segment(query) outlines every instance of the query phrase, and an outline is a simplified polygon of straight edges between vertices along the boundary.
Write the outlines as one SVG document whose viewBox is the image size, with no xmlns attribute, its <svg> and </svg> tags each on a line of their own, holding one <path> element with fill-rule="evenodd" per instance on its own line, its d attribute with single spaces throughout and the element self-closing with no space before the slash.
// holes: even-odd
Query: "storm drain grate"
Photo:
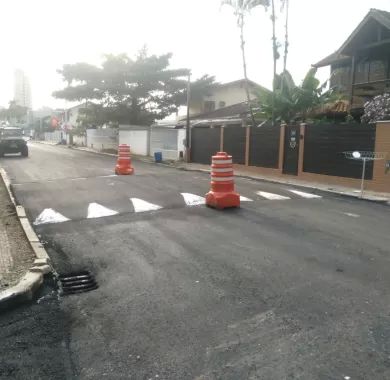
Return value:
<svg viewBox="0 0 390 380">
<path fill-rule="evenodd" d="M 63 295 L 73 294 L 85 292 L 93 290 L 98 288 L 98 285 L 93 275 L 90 271 L 86 270 L 82 271 L 64 274 L 59 274 L 60 290 Z"/>
</svg>

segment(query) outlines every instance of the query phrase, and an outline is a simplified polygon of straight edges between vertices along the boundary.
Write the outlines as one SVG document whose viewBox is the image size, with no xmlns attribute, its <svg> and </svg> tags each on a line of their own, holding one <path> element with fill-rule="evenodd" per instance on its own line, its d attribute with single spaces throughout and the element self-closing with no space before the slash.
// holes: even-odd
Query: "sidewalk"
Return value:
<svg viewBox="0 0 390 380">
<path fill-rule="evenodd" d="M 10 183 L 7 174 L 4 169 L 0 168 L 0 312 L 18 304 L 23 302 L 32 300 L 35 293 L 40 287 L 43 281 L 44 276 L 52 271 L 48 254 L 35 233 L 26 215 L 25 209 L 20 205 L 16 205 L 15 200 L 10 190 Z"/>
<path fill-rule="evenodd" d="M 27 239 L 20 223 L 14 206 L 10 198 L 4 183 L 0 177 L 0 291 L 10 288 L 18 282 L 33 264 L 35 257 L 34 253 Z"/>
</svg>

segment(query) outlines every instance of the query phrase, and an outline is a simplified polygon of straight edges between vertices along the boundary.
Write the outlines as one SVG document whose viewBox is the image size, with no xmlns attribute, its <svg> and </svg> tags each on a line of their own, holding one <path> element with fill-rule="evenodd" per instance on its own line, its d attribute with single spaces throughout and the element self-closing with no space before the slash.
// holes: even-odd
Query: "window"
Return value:
<svg viewBox="0 0 390 380">
<path fill-rule="evenodd" d="M 369 62 L 366 60 L 361 60 L 363 61 L 358 62 L 356 66 L 355 77 L 355 83 L 367 83 L 368 81 L 369 66 Z"/>
<path fill-rule="evenodd" d="M 370 81 L 382 80 L 386 78 L 386 64 L 385 60 L 372 60 L 370 63 L 369 81 L 372 82 Z"/>
<path fill-rule="evenodd" d="M 205 101 L 204 104 L 204 112 L 210 112 L 215 110 L 215 101 Z"/>
<path fill-rule="evenodd" d="M 226 102 L 224 101 L 219 101 L 219 108 L 222 108 L 226 106 Z"/>
<path fill-rule="evenodd" d="M 332 74 L 330 80 L 330 87 L 342 92 L 348 90 L 350 83 L 350 67 L 348 66 L 342 66 L 340 67 L 332 68 Z"/>
</svg>

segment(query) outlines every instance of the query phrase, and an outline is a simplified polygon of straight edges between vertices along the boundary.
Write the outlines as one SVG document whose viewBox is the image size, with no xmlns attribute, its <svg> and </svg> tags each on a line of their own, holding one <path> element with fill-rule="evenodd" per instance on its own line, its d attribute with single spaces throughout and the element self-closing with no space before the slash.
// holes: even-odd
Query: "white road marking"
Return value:
<svg viewBox="0 0 390 380">
<path fill-rule="evenodd" d="M 360 217 L 360 215 L 352 213 L 344 212 L 343 213 L 343 214 L 348 216 L 356 218 Z"/>
<path fill-rule="evenodd" d="M 289 191 L 304 198 L 310 199 L 321 198 L 323 197 L 315 194 L 300 191 L 296 190 L 289 189 L 288 191 Z"/>
<path fill-rule="evenodd" d="M 240 194 L 240 201 L 244 202 L 248 202 L 253 201 L 253 200 L 244 196 L 241 196 Z"/>
<path fill-rule="evenodd" d="M 191 193 L 181 193 L 185 202 L 187 206 L 192 206 L 201 205 L 205 204 L 205 198 Z"/>
<path fill-rule="evenodd" d="M 141 199 L 137 198 L 130 198 L 130 199 L 133 204 L 134 210 L 136 213 L 140 212 L 153 211 L 157 210 L 162 209 L 162 207 L 158 205 L 150 203 Z"/>
<path fill-rule="evenodd" d="M 115 215 L 119 213 L 118 212 L 105 207 L 97 203 L 90 203 L 88 207 L 88 212 L 87 217 L 88 219 L 93 218 L 98 218 L 102 217 Z"/>
<path fill-rule="evenodd" d="M 73 178 L 70 180 L 74 181 L 80 180 L 84 180 L 88 179 L 84 177 L 81 177 L 77 178 Z"/>
<path fill-rule="evenodd" d="M 61 214 L 50 208 L 46 208 L 48 209 L 44 209 L 41 213 L 36 219 L 33 224 L 36 225 L 52 223 L 60 223 L 71 220 Z"/>
<path fill-rule="evenodd" d="M 286 200 L 291 199 L 290 197 L 284 196 L 277 194 L 261 191 L 259 191 L 255 193 L 269 200 Z"/>
</svg>

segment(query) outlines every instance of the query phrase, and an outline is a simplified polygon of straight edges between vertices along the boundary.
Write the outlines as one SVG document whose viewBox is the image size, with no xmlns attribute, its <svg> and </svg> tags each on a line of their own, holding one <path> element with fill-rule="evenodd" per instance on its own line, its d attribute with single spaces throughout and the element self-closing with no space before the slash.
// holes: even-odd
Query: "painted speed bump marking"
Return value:
<svg viewBox="0 0 390 380">
<path fill-rule="evenodd" d="M 347 216 L 357 218 L 361 216 L 359 215 L 354 213 L 344 212 L 342 213 Z"/>
<path fill-rule="evenodd" d="M 191 193 L 181 193 L 182 196 L 187 206 L 192 206 L 201 205 L 205 204 L 205 198 Z"/>
<path fill-rule="evenodd" d="M 88 213 L 87 217 L 88 219 L 93 218 L 98 218 L 102 217 L 115 215 L 119 213 L 118 212 L 105 207 L 97 203 L 90 203 L 88 207 Z"/>
<path fill-rule="evenodd" d="M 241 196 L 240 194 L 240 201 L 243 202 L 249 202 L 253 201 L 253 200 L 244 196 Z"/>
<path fill-rule="evenodd" d="M 300 191 L 296 190 L 289 189 L 288 191 L 289 191 L 297 195 L 307 199 L 315 199 L 322 198 L 321 196 L 314 194 Z"/>
<path fill-rule="evenodd" d="M 138 212 L 155 211 L 161 209 L 162 209 L 162 207 L 158 205 L 150 203 L 141 199 L 137 198 L 130 198 L 134 208 L 134 210 L 137 214 Z"/>
<path fill-rule="evenodd" d="M 277 194 L 261 191 L 259 191 L 255 193 L 269 200 L 286 200 L 291 199 L 290 197 L 284 196 Z"/>
<path fill-rule="evenodd" d="M 54 210 L 50 208 L 46 208 L 48 209 L 44 209 L 41 213 L 36 219 L 33 224 L 36 225 L 54 223 L 60 223 L 71 220 Z"/>
</svg>

